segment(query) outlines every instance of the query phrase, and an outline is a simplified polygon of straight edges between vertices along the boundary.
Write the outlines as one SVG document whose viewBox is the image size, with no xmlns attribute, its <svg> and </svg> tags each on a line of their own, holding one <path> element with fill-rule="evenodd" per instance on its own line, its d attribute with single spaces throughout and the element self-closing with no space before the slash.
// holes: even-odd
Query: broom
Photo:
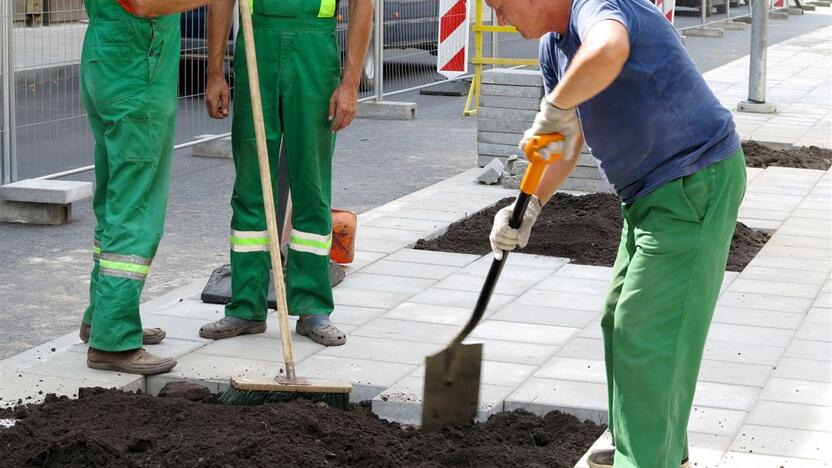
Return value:
<svg viewBox="0 0 832 468">
<path fill-rule="evenodd" d="M 295 371 L 284 281 L 272 186 L 271 182 L 266 139 L 250 5 L 248 0 L 240 0 L 239 4 L 241 15 L 248 73 L 260 176 L 262 188 L 275 290 L 286 375 L 273 378 L 259 378 L 231 377 L 231 387 L 219 398 L 222 403 L 234 405 L 254 405 L 272 402 L 283 402 L 300 398 L 324 402 L 332 406 L 346 409 L 349 401 L 349 394 L 352 388 L 351 383 L 335 381 L 306 379 L 297 377 Z"/>
</svg>

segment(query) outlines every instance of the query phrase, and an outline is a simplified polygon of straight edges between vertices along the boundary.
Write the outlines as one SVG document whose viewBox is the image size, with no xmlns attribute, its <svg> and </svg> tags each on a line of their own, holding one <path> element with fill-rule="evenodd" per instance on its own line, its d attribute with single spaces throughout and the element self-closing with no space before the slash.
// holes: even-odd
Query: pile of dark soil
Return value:
<svg viewBox="0 0 832 468">
<path fill-rule="evenodd" d="M 118 466 L 122 467 L 163 466 L 189 467 L 194 466 L 360 466 L 364 467 L 435 466 L 525 466 L 572 467 L 603 431 L 603 427 L 554 411 L 542 418 L 523 412 L 500 413 L 486 423 L 452 427 L 431 434 L 379 420 L 365 404 L 343 411 L 302 400 L 251 407 L 233 407 L 209 403 L 100 390 L 82 393 L 78 400 L 49 396 L 43 405 L 31 405 L 16 413 L 23 417 L 14 427 L 0 430 L 0 457 L 4 466 Z"/>
<path fill-rule="evenodd" d="M 764 168 L 770 166 L 774 166 L 826 170 L 832 167 L 832 150 L 813 146 L 782 149 L 775 148 L 753 141 L 745 141 L 742 145 L 748 167 Z"/>
<path fill-rule="evenodd" d="M 575 263 L 587 265 L 612 266 L 616 257 L 622 224 L 619 199 L 612 194 L 598 193 L 580 196 L 558 193 L 544 208 L 535 225 L 528 245 L 522 249 L 523 253 L 569 258 Z M 416 249 L 484 255 L 490 251 L 489 236 L 494 216 L 499 209 L 511 203 L 514 198 L 505 198 L 492 207 L 483 210 L 464 220 L 451 224 L 447 232 L 440 237 L 427 241 L 422 239 L 417 242 Z M 727 271 L 741 271 L 749 263 L 771 236 L 767 233 L 754 230 L 738 222 L 733 238 L 727 267 Z"/>
</svg>

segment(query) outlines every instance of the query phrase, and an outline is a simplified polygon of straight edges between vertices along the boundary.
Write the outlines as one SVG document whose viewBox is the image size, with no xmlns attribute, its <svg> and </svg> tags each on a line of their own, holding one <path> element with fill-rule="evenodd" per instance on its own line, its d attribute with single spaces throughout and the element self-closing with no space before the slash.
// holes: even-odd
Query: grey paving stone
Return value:
<svg viewBox="0 0 832 468">
<path fill-rule="evenodd" d="M 832 368 L 828 361 L 786 357 L 783 357 L 777 364 L 773 372 L 773 377 L 789 379 L 812 381 L 826 383 L 832 383 Z"/>
<path fill-rule="evenodd" d="M 199 336 L 198 332 L 200 327 L 209 321 L 218 319 L 224 317 L 224 311 L 223 306 L 219 305 L 216 309 L 206 309 L 214 312 L 209 318 L 185 318 L 180 316 L 172 315 L 142 314 L 142 325 L 145 327 L 158 327 L 163 329 L 166 333 L 166 340 L 170 339 L 187 340 L 200 343 L 206 343 L 210 341 Z"/>
<path fill-rule="evenodd" d="M 427 356 L 434 354 L 442 349 L 444 345 L 403 341 L 353 335 L 352 334 L 344 345 L 336 347 L 326 347 L 317 354 L 324 356 L 329 356 L 367 360 L 415 365 L 423 365 Z"/>
<path fill-rule="evenodd" d="M 722 436 L 729 436 L 733 437 L 741 427 L 748 412 L 743 411 L 699 406 L 693 406 L 691 410 L 688 426 L 688 431 L 703 434 L 710 434 Z M 695 463 L 699 464 L 704 462 L 695 457 Z M 731 441 L 726 441 L 725 450 Z"/>
<path fill-rule="evenodd" d="M 787 235 L 780 233 L 775 236 L 765 245 L 770 246 L 797 247 L 830 250 L 830 244 L 828 240 L 823 238 L 806 236 L 792 235 Z"/>
<path fill-rule="evenodd" d="M 828 292 L 821 292 L 818 296 L 813 304 L 813 308 L 814 307 L 832 308 L 832 293 Z"/>
<path fill-rule="evenodd" d="M 795 338 L 801 340 L 828 342 L 832 341 L 832 324 L 822 324 L 810 322 L 804 322 L 798 330 Z"/>
<path fill-rule="evenodd" d="M 446 228 L 450 222 L 435 221 L 389 216 L 385 216 L 367 223 L 367 226 L 374 227 L 394 229 L 409 231 L 414 231 L 422 233 L 427 232 L 431 232 Z"/>
<path fill-rule="evenodd" d="M 506 362 L 539 366 L 545 362 L 555 354 L 560 348 L 556 346 L 544 345 L 494 339 L 468 338 L 464 343 L 483 343 L 483 359 L 490 361 Z"/>
<path fill-rule="evenodd" d="M 148 310 L 154 315 L 160 315 L 178 317 L 185 319 L 189 319 L 209 321 L 216 320 L 224 316 L 224 306 L 216 304 L 207 304 L 198 300 L 190 299 L 185 299 L 180 302 L 175 303 L 162 308 Z"/>
<path fill-rule="evenodd" d="M 689 432 L 688 434 L 689 454 L 690 458 L 695 461 L 695 466 L 716 467 L 723 456 L 730 446 L 733 440 L 733 434 L 729 436 L 709 433 Z"/>
<path fill-rule="evenodd" d="M 363 251 L 387 254 L 394 252 L 407 246 L 415 242 L 411 242 L 400 240 L 390 240 L 371 238 L 360 235 L 357 235 L 355 243 L 355 249 Z"/>
<path fill-rule="evenodd" d="M 479 292 L 447 290 L 436 288 L 431 288 L 412 297 L 409 301 L 424 304 L 433 304 L 474 309 L 479 295 Z M 502 294 L 493 294 L 489 303 L 488 310 L 498 310 L 513 300 L 516 297 Z"/>
<path fill-rule="evenodd" d="M 818 323 L 827 324 L 832 324 L 832 309 L 828 308 L 816 307 L 812 307 L 806 317 L 806 322 Z"/>
<path fill-rule="evenodd" d="M 407 249 L 402 249 L 388 256 L 385 260 L 393 261 L 415 263 L 446 266 L 463 267 L 477 260 L 480 257 L 476 255 L 421 250 Z"/>
<path fill-rule="evenodd" d="M 603 332 L 601 326 L 601 317 L 599 316 L 589 324 L 580 331 L 577 336 L 585 338 L 603 339 Z"/>
<path fill-rule="evenodd" d="M 743 279 L 756 279 L 777 282 L 782 282 L 812 284 L 823 284 L 828 274 L 822 271 L 811 271 L 791 270 L 766 266 L 749 265 L 742 273 Z"/>
<path fill-rule="evenodd" d="M 15 366 L 9 376 L 14 383 L 15 372 L 42 376 L 43 382 L 37 382 L 43 391 L 44 381 L 48 385 L 50 379 L 57 378 L 69 379 L 84 382 L 90 382 L 86 386 L 99 386 L 121 388 L 143 388 L 143 382 L 140 383 L 136 380 L 143 380 L 141 375 L 91 369 L 86 366 L 86 354 L 67 350 L 62 350 L 42 356 L 38 359 Z M 37 389 L 31 388 L 30 392 L 37 393 Z"/>
<path fill-rule="evenodd" d="M 477 135 L 477 142 L 480 143 L 507 145 L 513 145 L 516 152 L 513 154 L 519 154 L 520 152 L 517 146 L 523 135 L 522 133 L 489 132 L 480 131 Z"/>
<path fill-rule="evenodd" d="M 596 383 L 561 380 L 532 377 L 523 384 L 505 400 L 504 407 L 506 411 L 522 409 L 541 416 L 553 410 L 558 410 L 574 415 L 580 419 L 588 419 L 600 424 L 606 423 L 607 417 L 607 394 L 606 385 Z"/>
<path fill-rule="evenodd" d="M 504 109 L 486 107 L 478 109 L 478 118 L 486 121 L 490 121 L 527 122 L 531 122 L 535 118 L 537 111 L 535 110 L 526 110 Z M 482 129 L 488 131 L 504 131 L 511 132 L 514 130 L 495 130 L 488 128 L 490 129 Z M 515 128 L 512 126 L 506 126 L 509 128 Z"/>
<path fill-rule="evenodd" d="M 794 246 L 777 245 L 773 244 L 768 244 L 761 250 L 760 254 L 781 257 L 801 258 L 803 259 L 816 260 L 820 258 L 826 258 L 832 260 L 832 249 L 806 248 Z"/>
<path fill-rule="evenodd" d="M 567 358 L 556 356 L 543 365 L 534 375 L 536 377 L 565 380 L 600 383 L 606 383 L 606 374 L 604 362 L 596 360 Z"/>
<path fill-rule="evenodd" d="M 297 374 L 306 377 L 350 382 L 354 385 L 349 400 L 355 402 L 366 400 L 370 400 L 387 388 L 412 372 L 417 366 L 411 365 L 331 356 L 315 355 L 299 363 L 297 367 Z"/>
<path fill-rule="evenodd" d="M 704 382 L 722 383 L 729 384 L 749 386 L 763 388 L 770 376 L 772 371 L 772 367 L 767 365 L 750 364 L 733 362 L 708 360 L 702 360 L 698 380 Z"/>
<path fill-rule="evenodd" d="M 750 344 L 764 343 L 768 345 L 779 346 L 785 347 L 791 339 L 794 333 L 792 330 L 764 327 L 757 327 L 741 325 L 714 323 L 710 328 L 708 339 L 717 341 Z"/>
<path fill-rule="evenodd" d="M 765 455 L 775 455 L 808 459 L 813 460 L 829 460 L 832 456 L 832 433 L 775 427 L 744 424 L 731 447 L 731 451 L 746 452 Z"/>
<path fill-rule="evenodd" d="M 828 244 L 831 237 L 832 239 L 832 228 L 826 220 L 822 220 L 802 218 L 791 218 L 785 222 L 780 231 L 782 234 L 799 236 L 816 237 L 826 239 Z"/>
<path fill-rule="evenodd" d="M 362 226 L 358 232 L 358 238 L 375 239 L 387 241 L 398 241 L 412 243 L 416 241 L 420 238 L 433 232 L 435 229 L 428 229 L 423 231 L 405 230 L 394 228 Z"/>
<path fill-rule="evenodd" d="M 205 384 L 213 392 L 223 391 L 228 387 L 231 376 L 241 376 L 270 378 L 278 375 L 282 368 L 282 364 L 272 361 L 236 358 L 195 352 L 178 359 L 177 365 L 169 373 L 152 376 L 148 376 L 146 382 L 148 394 L 156 395 L 167 382 L 184 381 Z"/>
<path fill-rule="evenodd" d="M 405 302 L 397 306 L 384 314 L 383 319 L 403 320 L 460 326 L 465 324 L 471 316 L 473 312 L 472 308 L 443 306 L 434 304 L 422 304 L 410 302 Z"/>
<path fill-rule="evenodd" d="M 752 309 L 771 310 L 803 314 L 810 308 L 812 300 L 804 297 L 790 297 L 767 294 L 746 293 L 734 292 L 729 290 L 719 298 L 718 305 L 721 306 Z"/>
<path fill-rule="evenodd" d="M 771 467 L 794 468 L 823 468 L 828 467 L 827 461 L 781 456 L 763 455 L 759 454 L 735 451 L 728 451 L 717 468 L 750 468 Z"/>
<path fill-rule="evenodd" d="M 378 275 L 392 276 L 438 280 L 456 272 L 458 268 L 453 266 L 437 265 L 432 264 L 392 261 L 386 259 L 378 261 L 362 270 L 363 273 L 370 273 Z"/>
<path fill-rule="evenodd" d="M 818 382 L 803 380 L 776 378 L 770 378 L 760 396 L 760 400 L 785 402 L 832 407 L 832 383 Z"/>
<path fill-rule="evenodd" d="M 206 355 L 256 361 L 270 361 L 276 368 L 284 362 L 281 340 L 277 336 L 268 338 L 257 335 L 244 335 L 215 341 L 198 350 L 195 354 Z M 294 333 L 292 346 L 294 359 L 297 363 L 323 349 L 324 346 L 302 338 Z"/>
<path fill-rule="evenodd" d="M 603 296 L 597 295 L 591 295 L 558 291 L 545 291 L 534 289 L 524 294 L 518 298 L 517 303 L 523 305 L 551 307 L 554 306 L 577 310 L 584 310 L 592 312 L 601 312 L 604 300 Z"/>
<path fill-rule="evenodd" d="M 784 356 L 792 358 L 825 361 L 829 362 L 832 361 L 832 343 L 827 342 L 800 340 L 794 339 L 786 350 Z"/>
<path fill-rule="evenodd" d="M 785 283 L 739 278 L 733 282 L 728 291 L 734 292 L 792 297 L 803 298 L 812 298 L 816 297 L 820 289 L 820 285 L 812 284 Z"/>
<path fill-rule="evenodd" d="M 437 288 L 464 291 L 473 291 L 477 292 L 481 291 L 484 285 L 484 278 L 477 275 L 460 273 L 452 275 L 442 280 L 435 285 Z M 536 282 L 532 280 L 519 280 L 507 278 L 501 278 L 494 289 L 495 293 L 515 296 L 519 296 L 535 286 Z"/>
<path fill-rule="evenodd" d="M 445 345 L 459 332 L 459 327 L 447 325 L 405 320 L 396 320 L 380 318 L 372 321 L 354 331 L 353 335 L 374 338 L 381 338 L 422 343 Z"/>
<path fill-rule="evenodd" d="M 604 361 L 604 350 L 603 341 L 599 339 L 580 338 L 576 338 L 571 341 L 558 352 L 558 357 L 595 360 Z"/>
<path fill-rule="evenodd" d="M 140 307 L 142 313 L 149 312 L 154 312 L 158 309 L 162 309 L 167 307 L 184 301 L 190 299 L 200 302 L 199 296 L 208 280 L 208 276 L 194 281 L 185 286 L 173 290 L 163 295 L 142 303 Z"/>
<path fill-rule="evenodd" d="M 578 330 L 573 328 L 559 327 L 503 321 L 491 320 L 487 320 L 472 331 L 471 336 L 474 338 L 491 339 L 496 339 L 526 343 L 541 344 L 555 346 L 562 346 L 567 342 L 576 334 Z"/>
<path fill-rule="evenodd" d="M 505 96 L 529 98 L 537 98 L 538 102 L 544 95 L 544 90 L 542 86 L 524 86 L 502 85 L 484 83 L 481 87 L 481 96 Z"/>
<path fill-rule="evenodd" d="M 406 207 L 389 212 L 388 216 L 401 219 L 409 219 L 439 222 L 452 222 L 459 219 L 459 215 L 456 211 L 444 209 L 422 209 L 411 207 Z"/>
<path fill-rule="evenodd" d="M 746 411 L 750 411 L 762 388 L 748 386 L 734 385 L 700 381 L 697 384 L 696 393 L 694 399 L 694 405 L 715 408 L 719 408 Z"/>
<path fill-rule="evenodd" d="M 344 305 L 375 308 L 390 308 L 408 299 L 412 295 L 409 293 L 378 291 L 374 291 L 359 289 L 353 289 L 343 288 L 338 285 L 333 290 L 334 301 L 338 305 Z"/>
<path fill-rule="evenodd" d="M 490 119 L 486 119 L 482 114 L 478 115 L 477 126 L 478 131 L 489 132 L 493 132 L 514 133 L 521 134 L 531 126 L 533 119 L 533 115 L 530 119 L 527 114 L 521 119 L 506 119 L 496 115 L 489 115 Z"/>
<path fill-rule="evenodd" d="M 0 189 L 0 199 L 22 202 L 29 202 L 43 204 L 58 204 L 63 205 L 93 197 L 93 184 L 88 182 L 53 180 L 25 179 L 16 182 L 4 185 Z"/>
<path fill-rule="evenodd" d="M 47 376 L 35 374 L 2 372 L 0 376 L 0 407 L 7 407 L 16 406 L 18 400 L 22 400 L 26 404 L 34 404 L 41 403 L 47 394 L 52 393 L 61 396 L 67 396 L 73 398 L 77 398 L 78 389 L 82 387 L 97 386 L 109 386 L 110 382 L 106 380 L 101 382 L 87 379 L 76 379 L 53 376 Z M 139 377 L 132 383 L 122 389 L 127 391 L 145 390 L 144 379 Z"/>
<path fill-rule="evenodd" d="M 612 274 L 612 267 L 605 267 L 571 264 L 565 265 L 557 271 L 556 276 L 560 276 L 578 278 L 599 280 L 606 281 L 610 281 Z"/>
<path fill-rule="evenodd" d="M 492 108 L 515 109 L 539 111 L 540 107 L 540 98 L 528 97 L 506 96 L 480 95 L 480 109 L 487 107 Z"/>
<path fill-rule="evenodd" d="M 357 250 L 354 255 L 354 259 L 350 264 L 342 265 L 347 276 L 348 276 L 362 269 L 366 266 L 384 257 L 387 254 L 376 252 L 369 252 Z"/>
<path fill-rule="evenodd" d="M 188 340 L 184 340 L 166 337 L 162 343 L 154 345 L 149 345 L 146 349 L 155 354 L 162 356 L 170 356 L 178 359 L 202 348 L 207 342 L 200 342 Z M 86 354 L 88 347 L 85 343 L 78 343 L 65 350 L 67 351 L 79 354 Z"/>
<path fill-rule="evenodd" d="M 492 315 L 490 318 L 496 320 L 519 322 L 535 324 L 556 326 L 572 328 L 583 328 L 599 316 L 598 312 L 524 305 L 513 302 Z"/>
<path fill-rule="evenodd" d="M 535 70 L 527 70 L 511 69 L 495 68 L 483 72 L 482 77 L 482 84 L 489 84 L 506 85 L 521 86 L 542 87 L 543 83 L 542 78 L 539 72 Z"/>
<path fill-rule="evenodd" d="M 752 344 L 712 340 L 707 340 L 703 356 L 704 359 L 775 366 L 785 350 L 785 347 L 764 345 L 760 344 Z"/>
<path fill-rule="evenodd" d="M 761 401 L 757 402 L 746 420 L 746 424 L 808 430 L 813 431 L 819 431 L 832 433 L 832 407 L 773 401 Z"/>
<path fill-rule="evenodd" d="M 362 272 L 358 272 L 342 281 L 338 286 L 350 289 L 360 289 L 364 290 L 409 293 L 413 294 L 421 291 L 435 284 L 437 280 L 419 278 L 373 274 Z"/>
<path fill-rule="evenodd" d="M 715 311 L 712 323 L 718 323 L 742 325 L 757 326 L 795 330 L 799 327 L 804 318 L 801 314 L 786 312 L 751 309 L 742 309 L 720 306 Z"/>
<path fill-rule="evenodd" d="M 538 284 L 535 289 L 543 291 L 557 291 L 580 295 L 601 296 L 605 296 L 607 290 L 610 282 L 603 280 L 597 280 L 578 278 L 570 278 L 567 280 L 556 271 L 554 275 L 545 279 Z"/>
</svg>

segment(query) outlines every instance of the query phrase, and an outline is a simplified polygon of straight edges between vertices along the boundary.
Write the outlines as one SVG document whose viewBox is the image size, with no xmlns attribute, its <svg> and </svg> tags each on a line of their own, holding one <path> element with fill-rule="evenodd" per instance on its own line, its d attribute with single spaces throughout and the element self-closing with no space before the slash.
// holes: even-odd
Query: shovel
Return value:
<svg viewBox="0 0 832 468">
<path fill-rule="evenodd" d="M 482 353 L 482 344 L 462 344 L 464 340 L 477 325 L 485 312 L 509 253 L 505 251 L 500 260 L 493 260 L 473 313 L 469 320 L 462 330 L 443 351 L 426 358 L 426 365 L 423 401 L 422 427 L 424 431 L 438 430 L 450 424 L 465 423 L 472 421 L 476 416 L 478 407 Z M 538 152 L 551 143 L 563 140 L 563 136 L 559 134 L 536 135 L 524 146 L 524 152 L 530 163 L 521 183 L 521 189 L 508 225 L 515 229 L 519 228 L 531 197 L 535 192 L 546 167 L 561 156 L 552 154 L 546 159 Z"/>
</svg>

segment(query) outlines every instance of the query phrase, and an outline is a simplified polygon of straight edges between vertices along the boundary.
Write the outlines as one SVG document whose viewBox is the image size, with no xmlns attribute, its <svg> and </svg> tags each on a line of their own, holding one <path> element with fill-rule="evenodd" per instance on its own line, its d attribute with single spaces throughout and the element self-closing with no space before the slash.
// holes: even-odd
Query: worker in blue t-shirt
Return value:
<svg viewBox="0 0 832 468">
<path fill-rule="evenodd" d="M 686 430 L 706 338 L 721 285 L 746 181 L 744 157 L 730 112 L 720 105 L 683 47 L 673 27 L 648 0 L 487 0 L 502 24 L 513 24 L 525 38 L 540 38 L 540 64 L 547 92 L 534 122 L 521 143 L 536 134 L 561 133 L 565 139 L 546 148 L 546 152 L 563 156 L 561 160 L 548 167 L 518 231 L 508 226 L 512 206 L 497 212 L 490 239 L 496 256 L 527 243 L 530 231 L 543 206 L 575 167 L 584 139 L 622 200 L 623 227 L 620 245 L 601 320 L 604 341 L 610 430 L 614 440 L 614 449 L 594 451 L 589 458 L 590 467 L 672 468 L 689 465 Z"/>
</svg>

